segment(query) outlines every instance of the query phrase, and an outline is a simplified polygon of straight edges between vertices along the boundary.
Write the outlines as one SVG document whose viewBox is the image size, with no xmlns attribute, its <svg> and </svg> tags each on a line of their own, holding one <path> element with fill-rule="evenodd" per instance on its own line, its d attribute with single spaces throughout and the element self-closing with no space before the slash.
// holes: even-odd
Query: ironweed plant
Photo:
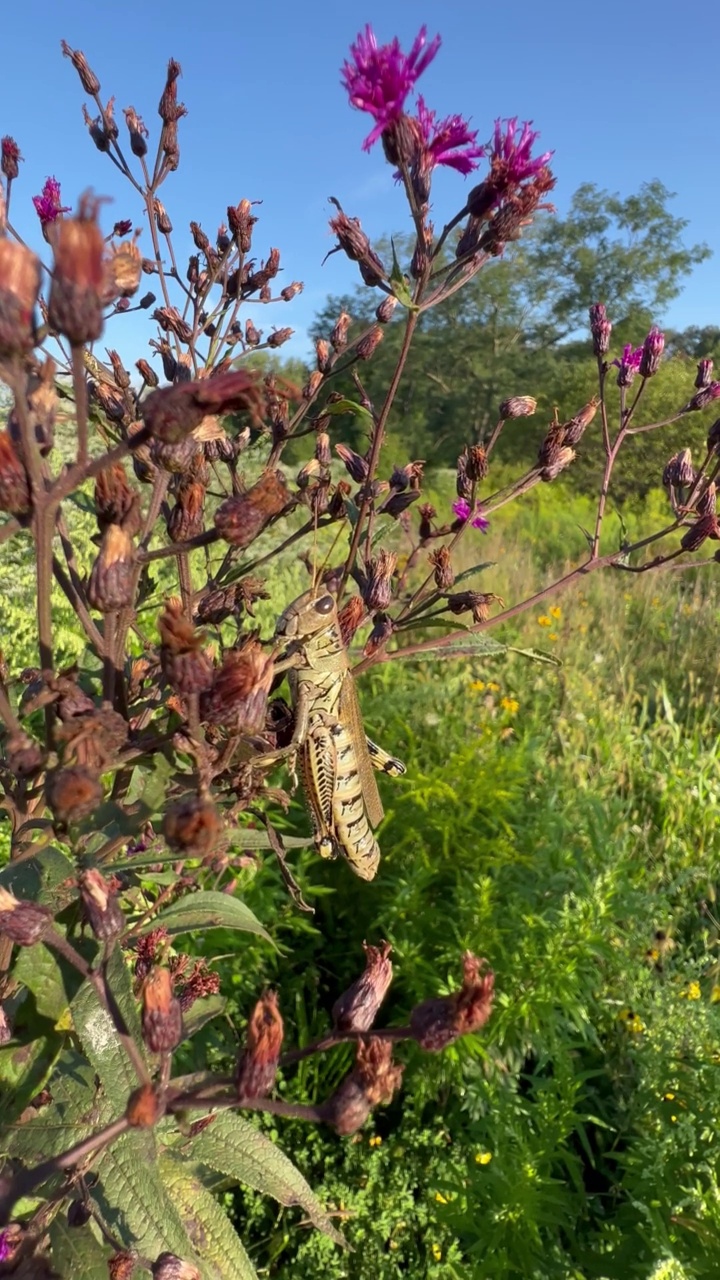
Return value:
<svg viewBox="0 0 720 1280">
<path fill-rule="evenodd" d="M 610 361 L 611 324 L 601 303 L 589 309 L 599 395 L 567 421 L 551 423 L 537 459 L 512 484 L 493 492 L 488 479 L 499 433 L 536 411 L 531 394 L 507 394 L 488 440 L 466 447 L 457 463 L 457 500 L 444 516 L 422 501 L 423 462 L 411 459 L 390 469 L 381 449 L 411 344 L 424 314 L 487 269 L 549 203 L 552 152 L 534 155 L 538 135 L 515 119 L 498 120 L 486 145 L 458 114 L 441 120 L 419 95 L 413 115 L 407 101 L 441 44 L 421 30 L 407 55 L 396 41 L 380 47 L 368 26 L 341 69 L 351 105 L 373 117 L 364 150 L 380 142 L 415 226 L 411 261 L 382 262 L 356 218 L 335 202 L 330 228 L 378 302 L 375 323 L 353 338 L 347 313 L 316 346 L 315 367 L 297 389 L 271 358 L 293 332 L 282 326 L 263 335 L 242 307 L 290 303 L 302 284 L 280 285 L 281 252 L 252 257 L 258 213 L 250 198 L 233 205 L 213 239 L 193 220 L 187 269 L 160 193 L 180 162 L 179 65 L 171 59 L 158 108 L 160 122 L 153 160 L 148 127 L 129 106 L 122 131 L 85 56 L 63 44 L 96 114 L 82 108 L 94 146 L 122 173 L 141 209 L 143 231 L 125 217 L 105 229 L 105 203 L 86 191 L 72 215 L 52 177 L 34 202 L 51 258 L 44 264 L 15 232 L 11 208 L 22 156 L 13 138 L 2 139 L 3 207 L 0 225 L 0 375 L 12 399 L 0 438 L 0 540 L 33 541 L 39 665 L 18 671 L 7 652 L 0 677 L 2 805 L 10 831 L 8 864 L 0 874 L 0 1049 L 6 1160 L 0 1190 L 0 1264 L 28 1274 L 89 1275 L 107 1263 L 114 1278 L 149 1271 L 157 1278 L 253 1276 L 252 1263 L 211 1193 L 221 1178 L 239 1181 L 304 1211 L 317 1228 L 344 1242 L 300 1173 L 242 1113 L 260 1111 L 326 1125 L 348 1136 L 399 1090 L 403 1068 L 392 1053 L 407 1038 L 431 1053 L 480 1030 L 491 1014 L 494 979 L 485 961 L 466 953 L 462 987 L 415 1006 L 402 1027 L 374 1025 L 393 974 L 388 944 L 367 945 L 365 973 L 337 1000 L 326 1036 L 301 1048 L 286 1048 L 277 992 L 257 993 L 231 1075 L 173 1073 L 173 1053 L 222 1007 L 216 973 L 174 948 L 181 933 L 217 927 L 270 935 L 235 895 L 237 866 L 273 856 L 298 911 L 308 909 L 285 855 L 308 838 L 280 836 L 272 816 L 288 796 L 269 780 L 287 755 L 298 754 L 316 828 L 327 820 L 326 852 L 349 854 L 335 824 L 345 731 L 355 752 L 367 751 L 342 708 L 334 720 L 314 687 L 313 643 L 262 636 L 253 613 L 259 601 L 285 607 L 282 567 L 296 554 L 312 575 L 309 595 L 337 615 L 332 675 L 344 689 L 352 680 L 345 653 L 365 628 L 355 674 L 387 661 L 503 654 L 507 647 L 486 632 L 603 566 L 637 573 L 668 564 L 720 536 L 715 511 L 720 419 L 709 429 L 706 458 L 696 469 L 687 449 L 667 463 L 671 521 L 634 543 L 600 551 L 604 517 L 617 455 L 633 435 L 665 424 L 638 422 L 644 388 L 660 367 L 664 336 L 654 327 L 640 346 Z M 530 598 L 503 604 L 484 564 L 456 576 L 452 559 L 459 544 L 486 530 L 495 510 L 571 469 L 577 447 L 593 421 L 600 424 L 606 457 L 594 526 L 583 562 Z M 345 1041 L 357 1042 L 355 1067 L 323 1103 L 312 1108 L 275 1096 L 276 1072 Z M 155 333 L 131 373 L 115 349 L 95 350 L 107 326 L 140 309 Z M 436 235 L 430 205 L 434 170 L 443 165 L 466 177 L 483 165 L 483 175 Z M 362 377 L 390 322 L 403 324 L 403 346 L 382 403 L 370 402 Z M 87 643 L 82 662 L 60 670 L 51 609 L 53 588 L 69 601 Z M 720 395 L 709 361 L 702 361 L 694 391 L 675 417 L 706 410 Z M 95 562 L 84 567 L 69 518 L 77 507 L 94 513 Z M 342 423 L 352 416 L 364 425 L 368 448 L 362 456 L 342 443 Z M 72 405 L 72 456 L 55 444 L 53 428 Z M 289 441 L 309 454 L 294 479 L 282 458 Z M 297 680 L 303 670 L 310 690 L 310 723 L 302 725 Z M 679 545 L 648 560 L 636 555 L 674 532 Z M 358 395 L 340 397 L 332 380 L 349 371 Z M 289 669 L 292 706 L 273 696 Z"/>
</svg>

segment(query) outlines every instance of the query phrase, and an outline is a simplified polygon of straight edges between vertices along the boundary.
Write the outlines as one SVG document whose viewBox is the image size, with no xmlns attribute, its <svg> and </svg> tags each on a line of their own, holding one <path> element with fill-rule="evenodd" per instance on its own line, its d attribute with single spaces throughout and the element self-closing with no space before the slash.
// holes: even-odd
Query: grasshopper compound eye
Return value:
<svg viewBox="0 0 720 1280">
<path fill-rule="evenodd" d="M 332 596 L 326 595 L 315 602 L 314 608 L 316 612 L 323 615 L 330 614 L 334 608 L 335 602 Z"/>
</svg>

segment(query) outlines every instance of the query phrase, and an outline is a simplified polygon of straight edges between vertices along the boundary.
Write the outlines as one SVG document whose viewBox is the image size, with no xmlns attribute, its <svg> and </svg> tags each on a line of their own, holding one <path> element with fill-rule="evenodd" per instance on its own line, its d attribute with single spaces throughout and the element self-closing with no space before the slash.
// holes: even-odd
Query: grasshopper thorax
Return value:
<svg viewBox="0 0 720 1280">
<path fill-rule="evenodd" d="M 328 593 L 318 596 L 312 591 L 306 593 L 290 604 L 279 618 L 276 628 L 276 637 L 288 640 L 309 638 L 333 625 L 337 620 L 336 600 Z"/>
</svg>

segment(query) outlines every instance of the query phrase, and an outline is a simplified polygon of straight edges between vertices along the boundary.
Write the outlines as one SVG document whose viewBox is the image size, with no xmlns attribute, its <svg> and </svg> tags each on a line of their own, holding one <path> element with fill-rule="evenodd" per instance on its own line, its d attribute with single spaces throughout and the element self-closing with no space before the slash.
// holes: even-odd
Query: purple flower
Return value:
<svg viewBox="0 0 720 1280">
<path fill-rule="evenodd" d="M 48 177 L 44 185 L 41 194 L 33 197 L 33 204 L 43 226 L 55 221 L 62 214 L 70 211 L 69 207 L 61 206 L 60 185 L 54 177 Z"/>
<path fill-rule="evenodd" d="M 3 1230 L 0 1234 L 0 1261 L 5 1261 L 12 1255 L 13 1249 L 9 1237 L 9 1233 Z"/>
<path fill-rule="evenodd" d="M 481 532 L 486 533 L 490 526 L 490 522 L 483 516 L 481 507 L 477 504 L 472 510 L 467 500 L 463 498 L 459 498 L 452 505 L 452 510 L 456 517 L 464 523 L 472 516 L 470 520 L 471 526 L 480 530 Z"/>
<path fill-rule="evenodd" d="M 531 153 L 532 147 L 540 135 L 530 127 L 532 122 L 523 122 L 521 136 L 516 140 L 518 120 L 514 117 L 506 120 L 504 132 L 502 119 L 498 118 L 495 122 L 492 162 L 502 166 L 505 170 L 507 185 L 517 184 L 537 174 L 549 161 L 555 152 L 549 151 L 533 159 Z"/>
<path fill-rule="evenodd" d="M 653 376 L 658 370 L 665 343 L 665 336 L 657 327 L 653 326 L 644 341 L 639 369 L 640 375 L 645 378 Z"/>
<path fill-rule="evenodd" d="M 425 49 L 427 28 L 422 26 L 408 55 L 403 54 L 397 36 L 391 43 L 379 46 L 371 26 L 367 23 L 364 34 L 360 32 L 350 50 L 352 60 L 344 63 L 341 71 L 342 81 L 348 93 L 351 105 L 372 115 L 376 125 L 363 143 L 363 150 L 369 150 L 389 126 L 401 117 L 406 99 L 419 77 L 435 57 L 441 44 L 438 34 Z"/>
<path fill-rule="evenodd" d="M 518 119 L 514 117 L 506 120 L 496 119 L 490 163 L 490 171 L 486 179 L 470 192 L 468 199 L 468 211 L 476 218 L 484 218 L 507 199 L 515 197 L 519 191 L 530 203 L 525 212 L 526 216 L 537 208 L 552 208 L 539 202 L 541 195 L 553 188 L 554 179 L 547 166 L 554 153 L 549 151 L 533 158 L 531 151 L 540 134 L 530 128 L 531 122 L 524 122 L 518 137 Z"/>
<path fill-rule="evenodd" d="M 436 124 L 436 112 L 427 107 L 422 96 L 418 94 L 418 123 L 429 169 L 437 165 L 446 165 L 465 175 L 477 167 L 477 160 L 485 155 L 485 147 L 476 145 L 477 131 L 471 131 L 468 123 L 458 114 L 449 116 Z"/>
<path fill-rule="evenodd" d="M 617 385 L 621 387 L 630 386 L 639 368 L 643 354 L 643 347 L 633 349 L 632 344 L 627 344 L 624 348 L 622 358 L 613 360 L 612 364 L 619 369 L 617 380 Z"/>
</svg>

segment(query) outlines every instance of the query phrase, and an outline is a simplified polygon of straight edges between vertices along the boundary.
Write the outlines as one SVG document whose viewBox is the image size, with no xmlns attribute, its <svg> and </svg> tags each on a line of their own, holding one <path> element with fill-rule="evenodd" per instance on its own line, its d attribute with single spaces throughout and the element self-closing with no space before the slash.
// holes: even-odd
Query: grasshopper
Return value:
<svg viewBox="0 0 720 1280">
<path fill-rule="evenodd" d="M 276 628 L 276 639 L 288 642 L 282 666 L 287 666 L 295 723 L 292 741 L 286 753 L 297 758 L 302 786 L 310 812 L 316 848 L 322 857 L 344 856 L 357 876 L 368 881 L 375 876 L 381 853 L 372 831 L 383 818 L 383 809 L 372 767 L 395 777 L 405 773 L 405 765 L 387 753 L 365 736 L 354 680 L 340 630 L 336 602 L 330 594 L 319 595 L 311 591 L 296 599 L 281 615 Z"/>
</svg>

